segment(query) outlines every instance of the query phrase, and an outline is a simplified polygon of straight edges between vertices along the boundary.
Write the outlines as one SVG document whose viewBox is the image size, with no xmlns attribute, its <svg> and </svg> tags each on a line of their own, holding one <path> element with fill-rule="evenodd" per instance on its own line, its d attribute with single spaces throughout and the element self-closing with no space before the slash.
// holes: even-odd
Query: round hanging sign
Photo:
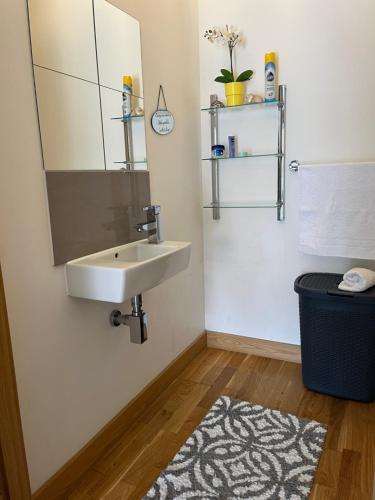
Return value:
<svg viewBox="0 0 375 500">
<path fill-rule="evenodd" d="M 157 133 L 161 135 L 166 135 L 170 133 L 174 127 L 174 119 L 173 115 L 167 108 L 166 102 L 162 85 L 160 85 L 159 90 L 157 106 L 157 110 L 153 114 L 151 119 L 151 123 L 153 130 Z M 161 95 L 164 102 L 165 109 L 159 109 L 160 99 Z"/>
<path fill-rule="evenodd" d="M 155 132 L 161 135 L 166 135 L 170 133 L 173 129 L 174 125 L 174 118 L 171 112 L 167 110 L 158 110 L 153 113 L 151 120 L 152 127 Z"/>
</svg>

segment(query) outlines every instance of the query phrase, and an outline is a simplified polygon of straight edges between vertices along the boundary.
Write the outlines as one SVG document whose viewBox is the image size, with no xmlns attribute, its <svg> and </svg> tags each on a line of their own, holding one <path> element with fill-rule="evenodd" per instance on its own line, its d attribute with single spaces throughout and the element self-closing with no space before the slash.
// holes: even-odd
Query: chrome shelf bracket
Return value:
<svg viewBox="0 0 375 500">
<path fill-rule="evenodd" d="M 217 159 L 211 159 L 212 188 L 213 220 L 220 220 L 220 207 L 218 206 L 220 202 L 219 162 Z M 218 144 L 218 111 L 213 109 L 210 112 L 211 141 L 211 146 Z M 210 107 L 219 97 L 214 94 L 210 96 Z"/>
<path fill-rule="evenodd" d="M 286 106 L 286 85 L 279 85 L 279 101 L 278 110 L 279 114 L 278 129 L 278 165 L 277 188 L 277 220 L 281 221 L 285 220 L 285 138 Z"/>
</svg>

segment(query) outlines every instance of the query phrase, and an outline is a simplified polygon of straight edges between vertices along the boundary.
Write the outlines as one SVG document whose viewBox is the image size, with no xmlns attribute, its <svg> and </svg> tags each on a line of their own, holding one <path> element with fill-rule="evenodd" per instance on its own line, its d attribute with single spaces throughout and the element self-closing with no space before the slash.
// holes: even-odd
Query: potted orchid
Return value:
<svg viewBox="0 0 375 500">
<path fill-rule="evenodd" d="M 241 73 L 235 78 L 233 63 L 234 48 L 244 41 L 242 34 L 232 26 L 226 25 L 225 29 L 214 27 L 205 31 L 204 36 L 209 42 L 228 47 L 229 52 L 230 62 L 230 70 L 226 69 L 221 69 L 221 74 L 215 78 L 215 82 L 225 83 L 225 92 L 228 106 L 240 105 L 244 103 L 246 92 L 246 81 L 250 80 L 253 75 L 253 71 L 249 69 Z"/>
</svg>

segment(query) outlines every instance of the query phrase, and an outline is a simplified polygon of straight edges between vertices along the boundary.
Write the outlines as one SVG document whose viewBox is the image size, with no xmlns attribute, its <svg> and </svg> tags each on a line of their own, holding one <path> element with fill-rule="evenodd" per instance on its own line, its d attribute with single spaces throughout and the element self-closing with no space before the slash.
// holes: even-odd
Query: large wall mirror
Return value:
<svg viewBox="0 0 375 500">
<path fill-rule="evenodd" d="M 44 166 L 45 170 L 147 170 L 140 30 L 139 22 L 106 0 L 28 0 L 33 65 Z M 126 74 L 132 78 L 124 96 L 123 79 Z M 129 104 L 125 105 L 126 114 L 123 109 L 124 97 Z"/>
</svg>

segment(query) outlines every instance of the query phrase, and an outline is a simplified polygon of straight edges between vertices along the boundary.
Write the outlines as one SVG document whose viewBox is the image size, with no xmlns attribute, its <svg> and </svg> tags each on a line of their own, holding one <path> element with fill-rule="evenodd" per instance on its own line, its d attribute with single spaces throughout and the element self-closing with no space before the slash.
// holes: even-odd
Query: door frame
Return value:
<svg viewBox="0 0 375 500">
<path fill-rule="evenodd" d="M 23 435 L 20 413 L 15 372 L 12 348 L 6 304 L 5 294 L 0 262 L 0 382 L 0 450 L 3 460 L 5 486 L 10 500 L 27 500 L 31 499 L 31 494 L 28 470 Z"/>
</svg>

